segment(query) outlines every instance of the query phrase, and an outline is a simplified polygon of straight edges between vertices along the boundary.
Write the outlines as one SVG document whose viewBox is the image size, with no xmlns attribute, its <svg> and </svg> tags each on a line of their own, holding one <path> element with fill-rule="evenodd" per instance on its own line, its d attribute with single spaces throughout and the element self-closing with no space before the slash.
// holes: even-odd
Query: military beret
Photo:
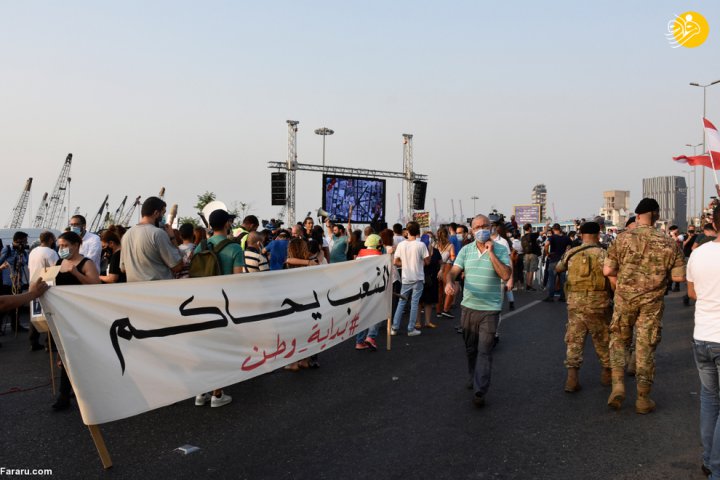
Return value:
<svg viewBox="0 0 720 480">
<path fill-rule="evenodd" d="M 660 210 L 658 202 L 654 199 L 650 198 L 643 198 L 638 204 L 635 210 L 635 214 L 642 214 Z"/>
<path fill-rule="evenodd" d="M 598 234 L 600 231 L 600 226 L 597 222 L 591 221 L 590 221 L 583 223 L 580 227 L 580 233 L 583 234 Z"/>
</svg>

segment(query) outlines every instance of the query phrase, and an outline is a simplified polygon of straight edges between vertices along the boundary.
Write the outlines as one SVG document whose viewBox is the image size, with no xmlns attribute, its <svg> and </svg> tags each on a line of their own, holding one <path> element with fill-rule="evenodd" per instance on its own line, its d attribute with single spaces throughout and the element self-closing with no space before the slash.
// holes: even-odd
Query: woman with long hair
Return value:
<svg viewBox="0 0 720 480">
<path fill-rule="evenodd" d="M 296 237 L 292 237 L 288 244 L 288 253 L 286 263 L 287 268 L 297 268 L 314 265 L 317 265 L 317 260 L 312 260 L 310 251 L 308 247 L 308 243 L 304 238 Z M 312 356 L 290 364 L 284 367 L 286 370 L 297 371 L 301 368 L 315 368 L 319 367 L 318 357 L 317 354 Z"/>
<path fill-rule="evenodd" d="M 438 277 L 438 301 L 436 307 L 437 318 L 441 317 L 454 318 L 450 312 L 454 302 L 454 295 L 449 295 L 445 294 L 445 279 L 447 274 L 451 269 L 457 253 L 453 245 L 450 241 L 449 232 L 446 226 L 441 226 L 437 232 L 437 250 L 440 252 L 442 264 Z"/>
</svg>

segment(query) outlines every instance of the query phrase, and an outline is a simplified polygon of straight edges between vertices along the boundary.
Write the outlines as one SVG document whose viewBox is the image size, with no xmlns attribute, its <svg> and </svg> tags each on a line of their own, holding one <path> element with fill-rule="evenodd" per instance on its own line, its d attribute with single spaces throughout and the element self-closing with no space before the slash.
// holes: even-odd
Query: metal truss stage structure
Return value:
<svg viewBox="0 0 720 480">
<path fill-rule="evenodd" d="M 296 171 L 307 171 L 320 172 L 325 174 L 358 177 L 385 178 L 393 178 L 402 179 L 405 200 L 404 211 L 405 218 L 411 219 L 413 210 L 413 181 L 427 181 L 428 176 L 414 172 L 413 167 L 413 155 L 412 134 L 403 134 L 403 172 L 398 172 L 370 169 L 297 163 L 297 139 L 298 121 L 287 120 L 288 128 L 288 157 L 287 162 L 268 162 L 268 168 L 287 172 L 286 179 L 286 189 L 287 197 L 285 206 L 287 214 L 287 225 L 293 225 L 296 221 L 296 208 L 295 197 Z"/>
</svg>

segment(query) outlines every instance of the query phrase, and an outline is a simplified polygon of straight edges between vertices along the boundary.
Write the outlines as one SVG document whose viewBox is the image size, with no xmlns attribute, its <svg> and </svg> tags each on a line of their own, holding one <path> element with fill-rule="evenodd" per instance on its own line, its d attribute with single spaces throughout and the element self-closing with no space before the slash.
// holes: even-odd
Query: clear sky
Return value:
<svg viewBox="0 0 720 480">
<path fill-rule="evenodd" d="M 113 212 L 123 197 L 156 195 L 164 185 L 168 204 L 179 203 L 181 215 L 192 215 L 196 196 L 209 189 L 224 203 L 246 202 L 262 219 L 277 215 L 279 208 L 270 206 L 270 162 L 287 158 L 287 119 L 299 120 L 298 161 L 321 164 L 322 140 L 312 130 L 326 125 L 336 133 L 327 139 L 327 164 L 402 171 L 402 133 L 414 133 L 415 171 L 429 176 L 426 207 L 434 214 L 433 198 L 441 218 L 451 217 L 450 199 L 462 202 L 464 216 L 470 216 L 475 194 L 479 213 L 494 207 L 509 214 L 513 204 L 528 203 L 533 184 L 544 183 L 561 219 L 597 214 L 604 189 L 630 190 L 633 207 L 640 198 L 642 177 L 686 174 L 670 157 L 692 151 L 683 145 L 701 142 L 702 90 L 687 83 L 720 80 L 720 3 L 708 1 L 507 2 L 453 1 L 253 1 L 144 1 L 112 2 L 4 2 L 0 12 L 0 150 L 3 164 L 0 222 L 6 223 L 27 177 L 33 177 L 32 215 L 43 193 L 52 189 L 67 152 L 73 152 L 71 204 L 92 219 L 106 193 Z M 693 10 L 705 15 L 711 28 L 709 39 L 699 48 L 671 48 L 665 37 L 668 21 L 676 14 Z M 297 217 L 321 206 L 321 174 L 297 172 Z M 388 179 L 387 222 L 396 222 L 401 181 Z M 708 88 L 707 117 L 720 125 L 720 84 Z M 713 188 L 707 170 L 706 196 Z"/>
</svg>

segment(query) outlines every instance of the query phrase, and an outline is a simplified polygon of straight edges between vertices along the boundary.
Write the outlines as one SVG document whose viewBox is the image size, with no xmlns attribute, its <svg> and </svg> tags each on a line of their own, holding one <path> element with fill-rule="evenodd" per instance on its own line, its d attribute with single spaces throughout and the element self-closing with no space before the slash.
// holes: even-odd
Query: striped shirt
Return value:
<svg viewBox="0 0 720 480">
<path fill-rule="evenodd" d="M 246 269 L 249 272 L 254 272 L 265 271 L 269 269 L 267 258 L 255 248 L 249 247 L 244 251 L 244 257 Z"/>
<path fill-rule="evenodd" d="M 462 248 L 456 258 L 454 265 L 460 267 L 465 273 L 463 297 L 461 305 L 467 308 L 480 311 L 500 311 L 502 307 L 502 299 L 501 280 L 495 271 L 487 251 L 481 255 L 475 241 Z M 493 242 L 493 251 L 496 257 L 505 265 L 510 266 L 510 261 L 508 249 L 502 245 Z"/>
</svg>

